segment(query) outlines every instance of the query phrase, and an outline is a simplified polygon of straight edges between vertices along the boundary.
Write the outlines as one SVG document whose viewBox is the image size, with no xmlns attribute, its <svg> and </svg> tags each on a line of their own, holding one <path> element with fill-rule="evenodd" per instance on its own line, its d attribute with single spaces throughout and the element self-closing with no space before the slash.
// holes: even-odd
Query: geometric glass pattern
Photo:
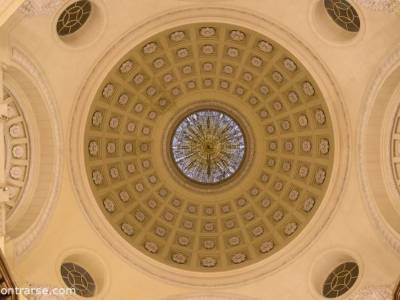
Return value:
<svg viewBox="0 0 400 300">
<path fill-rule="evenodd" d="M 352 5 L 345 0 L 324 0 L 324 3 L 326 10 L 333 21 L 342 28 L 347 31 L 352 32 L 358 32 L 360 29 L 360 20 L 358 15 L 356 11 Z"/>
<path fill-rule="evenodd" d="M 81 28 L 89 18 L 91 10 L 91 5 L 90 1 L 86 0 L 82 0 L 73 3 L 64 10 L 58 19 L 56 28 L 58 35 L 63 36 L 71 34 L 75 32 Z"/>
<path fill-rule="evenodd" d="M 232 176 L 239 169 L 245 153 L 245 143 L 243 134 L 238 124 L 230 117 L 224 113 L 213 110 L 201 110 L 193 113 L 186 117 L 178 126 L 175 131 L 172 141 L 172 150 L 173 158 L 179 169 L 182 173 L 190 179 L 200 183 L 213 184 L 218 183 Z"/>
<path fill-rule="evenodd" d="M 353 262 L 347 262 L 341 264 L 334 269 L 329 275 L 325 281 L 323 288 L 323 296 L 327 298 L 335 298 L 340 296 L 347 292 L 353 286 L 357 279 L 359 274 L 359 268 L 357 264 Z"/>
<path fill-rule="evenodd" d="M 63 280 L 67 287 L 75 289 L 76 294 L 82 297 L 93 297 L 95 293 L 96 287 L 94 280 L 91 276 L 85 269 L 78 265 L 74 263 L 63 263 L 61 266 L 61 273 Z"/>
</svg>

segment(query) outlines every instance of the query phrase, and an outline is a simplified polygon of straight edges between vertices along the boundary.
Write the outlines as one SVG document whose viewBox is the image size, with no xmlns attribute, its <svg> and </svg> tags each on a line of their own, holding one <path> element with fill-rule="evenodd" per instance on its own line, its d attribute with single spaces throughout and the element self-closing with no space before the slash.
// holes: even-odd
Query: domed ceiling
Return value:
<svg viewBox="0 0 400 300">
<path fill-rule="evenodd" d="M 87 176 L 94 196 L 106 219 L 127 242 L 147 256 L 173 267 L 200 272 L 229 270 L 258 262 L 285 247 L 302 231 L 315 213 L 327 189 L 332 169 L 334 140 L 328 109 L 318 86 L 304 66 L 289 52 L 274 41 L 254 31 L 234 25 L 215 23 L 205 23 L 182 26 L 159 33 L 136 46 L 113 67 L 99 88 L 90 109 L 85 130 L 85 156 Z"/>
</svg>

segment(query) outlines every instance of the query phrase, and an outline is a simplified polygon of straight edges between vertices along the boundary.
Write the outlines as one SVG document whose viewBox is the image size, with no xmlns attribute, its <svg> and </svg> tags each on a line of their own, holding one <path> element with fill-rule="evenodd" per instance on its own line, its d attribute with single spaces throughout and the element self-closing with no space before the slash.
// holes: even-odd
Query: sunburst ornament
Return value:
<svg viewBox="0 0 400 300">
<path fill-rule="evenodd" d="M 204 184 L 216 184 L 232 176 L 239 168 L 244 157 L 245 151 L 245 139 L 242 131 L 237 123 L 229 116 L 225 113 L 213 110 L 203 110 L 192 113 L 188 116 L 180 123 L 176 129 L 172 139 L 171 147 L 173 158 L 179 170 L 188 178 L 196 182 Z"/>
</svg>

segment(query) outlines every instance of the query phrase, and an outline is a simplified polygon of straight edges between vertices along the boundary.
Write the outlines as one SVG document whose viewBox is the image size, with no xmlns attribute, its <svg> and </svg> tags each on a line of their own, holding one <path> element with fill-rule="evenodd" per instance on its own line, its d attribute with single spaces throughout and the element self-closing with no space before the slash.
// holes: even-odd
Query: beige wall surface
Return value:
<svg viewBox="0 0 400 300">
<path fill-rule="evenodd" d="M 88 253 L 102 264 L 104 287 L 96 299 L 139 299 L 160 300 L 179 295 L 222 293 L 258 299 L 322 299 L 315 287 L 315 276 L 319 261 L 331 252 L 348 253 L 360 264 L 360 277 L 351 293 L 366 286 L 394 285 L 399 278 L 400 258 L 378 233 L 370 219 L 363 197 L 358 172 L 358 167 L 360 151 L 357 142 L 362 113 L 366 104 L 365 92 L 385 59 L 400 43 L 400 19 L 396 15 L 373 11 L 356 6 L 361 16 L 362 28 L 358 36 L 345 42 L 340 42 L 320 33 L 317 26 L 326 26 L 314 17 L 316 1 L 312 0 L 289 1 L 257 0 L 208 1 L 150 0 L 96 0 L 98 12 L 98 27 L 90 33 L 94 35 L 81 43 L 74 41 L 61 41 L 55 33 L 55 23 L 58 12 L 49 15 L 27 16 L 16 15 L 18 22 L 8 31 L 9 47 L 19 49 L 38 66 L 50 89 L 58 112 L 62 130 L 62 144 L 64 151 L 61 188 L 45 230 L 24 255 L 15 257 L 12 267 L 18 282 L 30 282 L 37 285 L 64 286 L 58 271 L 63 258 L 74 252 Z M 255 15 L 278 24 L 304 44 L 328 72 L 335 83 L 344 107 L 349 138 L 349 162 L 347 178 L 337 207 L 314 241 L 293 259 L 275 271 L 247 282 L 230 286 L 201 288 L 160 279 L 123 259 L 99 234 L 87 215 L 73 186 L 71 168 L 70 139 L 74 107 L 84 83 L 89 78 L 98 62 L 128 32 L 153 20 L 186 8 L 203 8 L 208 7 L 229 8 Z M 150 32 L 161 31 L 165 28 L 156 28 Z M 233 13 L 226 9 L 227 18 Z M 200 21 L 214 20 L 211 16 Z"/>
</svg>

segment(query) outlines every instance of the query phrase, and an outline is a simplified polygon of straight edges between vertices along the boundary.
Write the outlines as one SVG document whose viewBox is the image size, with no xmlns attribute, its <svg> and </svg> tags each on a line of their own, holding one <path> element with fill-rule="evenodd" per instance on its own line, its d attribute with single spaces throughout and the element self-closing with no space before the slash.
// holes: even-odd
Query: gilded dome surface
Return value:
<svg viewBox="0 0 400 300">
<path fill-rule="evenodd" d="M 196 23 L 175 28 L 159 33 L 137 45 L 112 68 L 99 88 L 91 106 L 85 129 L 85 158 L 87 175 L 94 196 L 106 219 L 129 244 L 146 255 L 160 262 L 181 269 L 203 272 L 230 270 L 257 262 L 275 253 L 290 243 L 306 226 L 323 200 L 332 173 L 334 140 L 329 112 L 322 94 L 313 78 L 298 59 L 276 42 L 254 31 L 234 25 L 218 23 Z"/>
</svg>

